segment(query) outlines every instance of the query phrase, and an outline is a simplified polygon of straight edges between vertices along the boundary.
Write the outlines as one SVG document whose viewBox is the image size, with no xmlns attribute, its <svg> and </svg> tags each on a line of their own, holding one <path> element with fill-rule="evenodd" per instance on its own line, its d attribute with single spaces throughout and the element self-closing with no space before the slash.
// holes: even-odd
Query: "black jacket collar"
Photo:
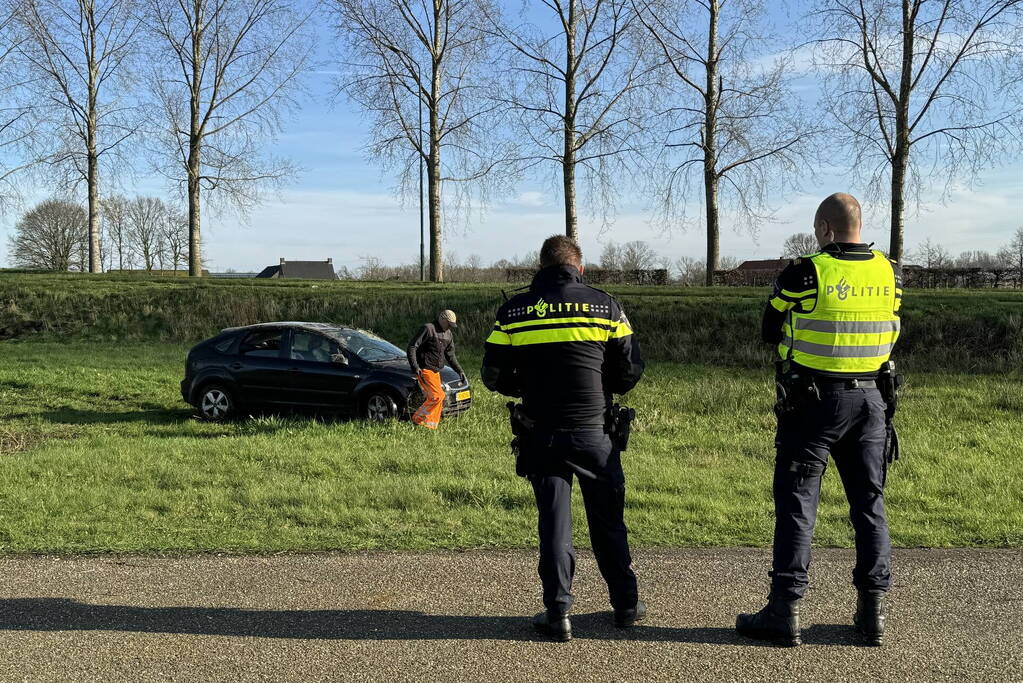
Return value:
<svg viewBox="0 0 1023 683">
<path fill-rule="evenodd" d="M 544 268 L 537 272 L 533 279 L 530 289 L 533 290 L 553 287 L 564 286 L 571 283 L 584 283 L 582 275 L 578 269 L 572 266 L 564 265 L 557 265 Z"/>
<path fill-rule="evenodd" d="M 853 252 L 870 253 L 870 246 L 865 243 L 833 242 L 823 247 L 822 251 L 833 255 L 835 254 Z"/>
</svg>

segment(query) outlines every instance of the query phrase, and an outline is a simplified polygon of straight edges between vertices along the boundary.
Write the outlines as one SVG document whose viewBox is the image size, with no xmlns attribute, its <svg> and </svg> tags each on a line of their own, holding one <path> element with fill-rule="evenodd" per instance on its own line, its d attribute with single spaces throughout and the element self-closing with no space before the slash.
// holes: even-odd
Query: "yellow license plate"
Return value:
<svg viewBox="0 0 1023 683">
<path fill-rule="evenodd" d="M 470 399 L 471 397 L 471 390 L 467 390 L 456 393 L 455 400 L 459 402 Z"/>
</svg>

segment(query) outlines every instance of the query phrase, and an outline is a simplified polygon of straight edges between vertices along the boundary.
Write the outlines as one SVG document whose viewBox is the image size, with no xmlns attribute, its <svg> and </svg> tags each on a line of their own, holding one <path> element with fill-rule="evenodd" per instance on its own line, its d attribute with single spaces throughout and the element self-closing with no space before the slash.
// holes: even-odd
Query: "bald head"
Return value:
<svg viewBox="0 0 1023 683">
<path fill-rule="evenodd" d="M 861 241 L 861 208 L 859 202 L 851 195 L 844 193 L 835 193 L 826 198 L 819 206 L 816 212 L 814 222 L 815 234 L 822 247 L 833 242 L 850 242 L 857 243 Z"/>
</svg>

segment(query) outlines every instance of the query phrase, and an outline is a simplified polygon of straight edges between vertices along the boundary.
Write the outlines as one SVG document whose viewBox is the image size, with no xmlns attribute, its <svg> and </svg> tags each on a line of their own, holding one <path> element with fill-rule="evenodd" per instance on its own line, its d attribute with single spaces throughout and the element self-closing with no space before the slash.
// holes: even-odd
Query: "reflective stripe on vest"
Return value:
<svg viewBox="0 0 1023 683">
<path fill-rule="evenodd" d="M 888 360 L 901 331 L 899 316 L 895 313 L 897 292 L 895 274 L 891 262 L 880 252 L 874 251 L 872 260 L 858 261 L 838 259 L 826 252 L 809 257 L 816 270 L 818 287 L 812 310 L 803 311 L 797 306 L 784 326 L 784 338 L 778 349 L 780 355 L 806 367 L 827 372 L 868 373 L 876 371 Z"/>
<path fill-rule="evenodd" d="M 497 323 L 486 341 L 490 344 L 520 346 L 551 343 L 576 342 L 606 342 L 612 339 L 622 338 L 634 334 L 627 320 L 616 321 L 601 317 L 564 317 L 535 319 L 501 325 Z"/>
</svg>

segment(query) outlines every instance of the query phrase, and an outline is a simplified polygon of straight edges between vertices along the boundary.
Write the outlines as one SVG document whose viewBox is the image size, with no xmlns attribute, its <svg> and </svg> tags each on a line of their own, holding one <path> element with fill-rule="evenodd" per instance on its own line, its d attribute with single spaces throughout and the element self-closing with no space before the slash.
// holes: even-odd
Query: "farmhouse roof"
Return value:
<svg viewBox="0 0 1023 683">
<path fill-rule="evenodd" d="M 279 265 L 268 266 L 255 277 L 260 278 L 277 278 L 334 280 L 338 279 L 333 267 L 331 258 L 321 261 L 291 261 L 281 258 Z"/>
<path fill-rule="evenodd" d="M 788 264 L 790 260 L 782 258 L 783 259 L 753 260 L 749 260 L 744 262 L 738 266 L 737 270 L 744 271 L 779 271 L 784 269 Z"/>
</svg>

